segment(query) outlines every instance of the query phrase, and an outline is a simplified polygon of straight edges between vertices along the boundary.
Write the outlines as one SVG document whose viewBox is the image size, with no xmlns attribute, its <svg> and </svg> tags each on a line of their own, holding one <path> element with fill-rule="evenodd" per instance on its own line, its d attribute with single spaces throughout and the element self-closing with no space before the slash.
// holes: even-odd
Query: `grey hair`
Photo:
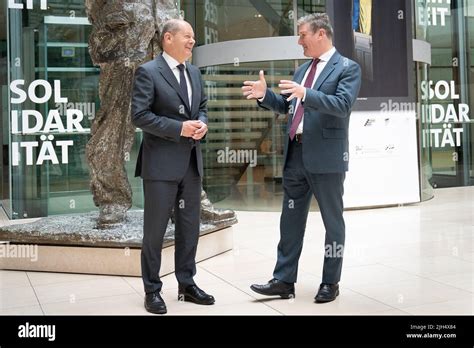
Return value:
<svg viewBox="0 0 474 348">
<path fill-rule="evenodd" d="M 159 44 L 161 49 L 163 50 L 163 43 L 164 37 L 166 33 L 176 34 L 181 28 L 184 21 L 181 19 L 171 19 L 169 20 L 168 20 L 164 23 L 162 28 L 160 34 Z"/>
<path fill-rule="evenodd" d="M 333 39 L 333 29 L 329 17 L 326 13 L 313 13 L 315 14 L 310 14 L 303 17 L 299 19 L 297 23 L 298 27 L 304 24 L 309 24 L 311 29 L 313 33 L 320 29 L 324 29 L 328 38 L 331 40 Z"/>
</svg>

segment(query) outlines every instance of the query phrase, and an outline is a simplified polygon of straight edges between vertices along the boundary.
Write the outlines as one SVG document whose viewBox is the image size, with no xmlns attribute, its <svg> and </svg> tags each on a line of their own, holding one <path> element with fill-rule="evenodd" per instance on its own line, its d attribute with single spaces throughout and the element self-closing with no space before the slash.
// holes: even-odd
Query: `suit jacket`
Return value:
<svg viewBox="0 0 474 348">
<path fill-rule="evenodd" d="M 349 120 L 351 109 L 357 98 L 361 83 L 361 69 L 357 63 L 342 56 L 336 51 L 328 62 L 316 81 L 312 89 L 307 89 L 304 105 L 303 146 L 303 164 L 308 172 L 321 174 L 326 173 L 340 173 L 348 170 L 349 150 L 348 138 Z M 272 110 L 282 114 L 288 113 L 290 109 L 294 111 L 296 106 L 296 98 L 289 103 L 286 100 L 288 96 L 277 95 L 268 88 L 265 97 L 259 105 L 264 108 Z M 305 74 L 311 63 L 310 60 L 298 68 L 295 73 L 293 81 L 301 84 Z M 286 137 L 284 155 L 284 163 L 286 164 L 287 158 L 289 137 Z M 287 127 L 287 134 L 290 129 L 293 116 L 290 112 Z"/>
<path fill-rule="evenodd" d="M 197 162 L 199 174 L 203 177 L 203 164 L 200 141 L 195 141 L 191 138 L 181 137 L 182 122 L 190 120 L 200 120 L 207 124 L 207 98 L 205 94 L 201 75 L 198 68 L 188 63 L 186 65 L 192 88 L 192 104 L 189 108 L 189 101 L 180 91 L 180 86 L 175 76 L 163 57 L 160 54 L 157 58 L 138 67 L 135 73 L 131 111 L 132 123 L 143 130 L 143 139 L 137 161 L 135 176 L 139 176 L 147 180 L 155 180 L 176 181 L 183 178 L 188 168 L 192 148 L 196 147 Z"/>
</svg>

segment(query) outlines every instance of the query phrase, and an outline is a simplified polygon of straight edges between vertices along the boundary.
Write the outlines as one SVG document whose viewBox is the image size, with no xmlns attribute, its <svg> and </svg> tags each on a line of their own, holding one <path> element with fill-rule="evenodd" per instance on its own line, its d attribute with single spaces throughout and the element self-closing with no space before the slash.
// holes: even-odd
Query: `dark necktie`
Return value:
<svg viewBox="0 0 474 348">
<path fill-rule="evenodd" d="M 180 91 L 181 89 L 182 94 L 185 98 L 186 103 L 189 107 L 189 98 L 187 84 L 184 72 L 185 70 L 185 66 L 182 64 L 180 64 L 177 66 L 180 71 Z"/>
<path fill-rule="evenodd" d="M 302 100 L 301 100 L 299 105 L 293 118 L 289 134 L 291 140 L 293 140 L 296 134 L 296 132 L 304 114 L 304 109 L 303 105 Z M 320 59 L 314 59 L 309 73 L 305 81 L 304 87 L 307 88 L 312 88 L 313 83 L 316 72 L 317 65 L 320 61 Z"/>
</svg>

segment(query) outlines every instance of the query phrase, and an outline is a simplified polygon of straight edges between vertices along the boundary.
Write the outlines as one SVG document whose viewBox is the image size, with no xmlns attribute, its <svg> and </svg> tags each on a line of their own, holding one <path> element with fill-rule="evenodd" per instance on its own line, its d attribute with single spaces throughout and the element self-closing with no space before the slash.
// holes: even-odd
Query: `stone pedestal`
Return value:
<svg viewBox="0 0 474 348">
<path fill-rule="evenodd" d="M 96 274 L 128 276 L 141 276 L 140 259 L 141 249 L 135 246 L 118 248 L 102 246 L 96 247 L 48 245 L 8 243 L 0 246 L 5 252 L 0 259 L 0 269 L 31 271 Z M 200 237 L 196 260 L 198 262 L 212 257 L 232 249 L 233 245 L 232 227 L 227 227 L 216 231 L 208 233 Z M 163 248 L 161 274 L 162 276 L 174 272 L 174 243 L 167 243 L 168 245 Z"/>
<path fill-rule="evenodd" d="M 111 225 L 106 229 L 98 229 L 96 225 L 99 212 L 84 214 L 54 216 L 40 219 L 34 222 L 15 224 L 0 227 L 0 246 L 0 269 L 35 271 L 83 273 L 131 276 L 141 276 L 140 260 L 142 236 L 143 216 L 143 211 L 133 211 L 128 213 L 125 223 L 121 224 Z M 237 222 L 235 215 L 219 221 L 202 223 L 200 227 L 201 233 L 198 246 L 196 261 L 201 261 L 232 249 L 233 245 L 232 226 Z M 170 220 L 165 236 L 163 249 L 161 274 L 168 274 L 174 272 L 174 226 Z"/>
</svg>

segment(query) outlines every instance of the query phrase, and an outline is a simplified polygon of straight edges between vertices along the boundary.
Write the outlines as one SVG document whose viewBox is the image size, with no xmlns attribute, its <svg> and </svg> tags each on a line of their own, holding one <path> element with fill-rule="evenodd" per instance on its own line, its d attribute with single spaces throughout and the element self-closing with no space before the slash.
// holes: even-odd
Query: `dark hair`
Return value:
<svg viewBox="0 0 474 348">
<path fill-rule="evenodd" d="M 163 50 L 163 43 L 164 37 L 166 33 L 176 34 L 181 28 L 184 21 L 180 19 L 171 19 L 169 20 L 168 20 L 164 23 L 162 28 L 160 34 L 159 44 L 161 49 Z"/>
<path fill-rule="evenodd" d="M 311 29 L 313 33 L 320 29 L 324 29 L 328 38 L 332 41 L 333 35 L 333 29 L 329 17 L 326 13 L 313 13 L 315 14 L 310 14 L 303 17 L 299 19 L 297 23 L 298 27 L 304 24 L 309 24 Z"/>
</svg>

